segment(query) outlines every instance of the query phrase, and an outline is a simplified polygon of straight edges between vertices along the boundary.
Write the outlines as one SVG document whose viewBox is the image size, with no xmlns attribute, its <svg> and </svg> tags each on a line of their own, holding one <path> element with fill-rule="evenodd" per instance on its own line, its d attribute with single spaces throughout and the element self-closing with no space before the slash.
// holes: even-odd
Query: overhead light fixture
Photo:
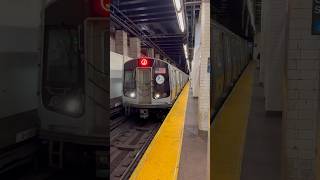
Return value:
<svg viewBox="0 0 320 180">
<path fill-rule="evenodd" d="M 182 10 L 181 12 L 179 12 L 177 13 L 178 19 L 178 23 L 181 31 L 184 32 L 185 28 L 185 24 Z"/>
<path fill-rule="evenodd" d="M 173 0 L 174 5 L 178 21 L 179 27 L 182 32 L 182 34 L 185 30 L 185 20 L 183 12 L 184 11 L 183 8 L 181 1 L 182 0 Z"/>
<path fill-rule="evenodd" d="M 188 53 L 187 48 L 187 44 L 184 44 L 183 46 L 186 59 L 188 59 Z"/>
<path fill-rule="evenodd" d="M 188 59 L 187 62 L 188 69 L 190 72 L 190 61 Z"/>
<path fill-rule="evenodd" d="M 181 0 L 173 0 L 176 11 L 179 12 L 181 9 Z"/>
</svg>

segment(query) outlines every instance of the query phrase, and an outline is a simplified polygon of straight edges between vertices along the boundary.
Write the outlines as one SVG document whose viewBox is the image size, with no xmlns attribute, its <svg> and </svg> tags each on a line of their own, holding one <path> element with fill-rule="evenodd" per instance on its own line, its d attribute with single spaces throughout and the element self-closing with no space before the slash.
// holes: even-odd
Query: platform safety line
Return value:
<svg viewBox="0 0 320 180">
<path fill-rule="evenodd" d="M 241 174 L 241 168 L 243 156 L 247 126 L 250 110 L 252 91 L 253 82 L 254 62 L 250 62 L 250 63 L 241 76 L 239 80 L 218 113 L 214 121 L 214 125 L 211 126 L 210 141 L 210 174 L 211 180 L 240 180 Z"/>
<path fill-rule="evenodd" d="M 186 111 L 189 92 L 189 82 L 188 82 L 179 96 L 177 100 L 171 109 L 160 128 L 156 134 L 136 168 L 130 178 L 132 180 L 173 180 L 177 179 L 181 152 Z"/>
</svg>

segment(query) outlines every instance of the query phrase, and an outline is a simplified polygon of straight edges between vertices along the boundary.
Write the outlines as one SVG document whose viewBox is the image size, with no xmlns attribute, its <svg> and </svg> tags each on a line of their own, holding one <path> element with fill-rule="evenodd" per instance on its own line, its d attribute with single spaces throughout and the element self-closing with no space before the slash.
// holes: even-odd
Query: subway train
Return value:
<svg viewBox="0 0 320 180">
<path fill-rule="evenodd" d="M 108 63 L 109 55 L 109 39 L 108 25 L 109 13 L 107 7 L 107 0 L 52 0 L 46 5 L 43 18 L 42 55 L 40 66 L 39 102 L 38 112 L 40 119 L 40 138 L 49 141 L 50 154 L 59 153 L 60 157 L 65 157 L 63 151 L 69 151 L 65 144 L 72 143 L 74 147 L 75 154 L 85 149 L 92 149 L 94 154 L 96 150 L 97 158 L 99 154 L 97 147 L 105 153 L 108 139 L 106 130 L 108 129 L 109 93 L 108 85 L 109 81 L 108 75 L 109 71 Z M 54 161 L 49 153 L 49 164 L 53 166 L 63 167 L 62 160 Z M 60 149 L 57 153 L 55 149 Z M 76 158 L 80 160 L 83 158 Z"/>
<path fill-rule="evenodd" d="M 211 78 L 210 85 L 211 83 L 210 94 L 211 94 L 210 98 L 211 103 L 210 107 L 211 115 L 211 119 L 216 114 L 234 85 L 237 80 L 249 62 L 252 52 L 252 44 L 245 39 L 237 35 L 218 23 L 211 19 L 211 59 L 210 59 L 212 68 L 211 69 Z"/>
<path fill-rule="evenodd" d="M 124 63 L 123 82 L 123 104 L 125 108 L 126 115 L 129 115 L 133 113 L 139 113 L 140 118 L 147 119 L 152 112 L 154 114 L 161 113 L 161 110 L 165 110 L 170 108 L 172 106 L 188 80 L 188 75 L 173 65 L 166 62 L 162 60 L 151 58 L 145 57 L 141 57 L 143 58 L 133 59 L 128 61 Z"/>
<path fill-rule="evenodd" d="M 43 39 L 41 68 L 40 99 L 39 115 L 41 122 L 41 129 L 43 133 L 63 133 L 91 137 L 105 137 L 105 129 L 107 129 L 106 116 L 109 106 L 107 102 L 109 95 L 107 72 L 110 70 L 107 67 L 107 52 L 109 44 L 108 41 L 107 15 L 101 14 L 95 9 L 99 0 L 93 0 L 89 1 L 83 0 L 57 0 L 48 4 L 45 10 Z"/>
</svg>

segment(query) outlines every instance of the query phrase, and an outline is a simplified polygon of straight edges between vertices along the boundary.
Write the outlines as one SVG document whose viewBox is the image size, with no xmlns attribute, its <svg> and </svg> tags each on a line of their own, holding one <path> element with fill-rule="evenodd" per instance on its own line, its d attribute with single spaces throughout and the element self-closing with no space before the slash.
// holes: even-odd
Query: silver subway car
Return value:
<svg viewBox="0 0 320 180">
<path fill-rule="evenodd" d="M 173 65 L 165 61 L 152 58 L 142 57 L 144 58 L 135 59 L 127 61 L 124 65 L 123 84 L 123 102 L 127 115 L 137 112 L 140 113 L 140 118 L 148 118 L 151 110 L 157 113 L 161 112 L 161 110 L 169 109 L 173 104 L 187 82 L 188 80 L 188 75 Z"/>
</svg>

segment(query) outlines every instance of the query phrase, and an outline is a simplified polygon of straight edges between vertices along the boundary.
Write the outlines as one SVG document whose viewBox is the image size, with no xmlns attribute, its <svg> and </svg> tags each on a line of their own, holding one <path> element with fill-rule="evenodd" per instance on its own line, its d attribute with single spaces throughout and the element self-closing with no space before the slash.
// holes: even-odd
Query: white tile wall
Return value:
<svg viewBox="0 0 320 180">
<path fill-rule="evenodd" d="M 203 1 L 201 7 L 201 41 L 200 45 L 201 47 L 200 72 L 200 78 L 199 99 L 199 129 L 201 130 L 208 131 L 209 123 L 209 117 L 210 95 L 210 76 L 208 72 L 207 73 L 208 59 L 210 56 L 210 2 Z"/>
<path fill-rule="evenodd" d="M 115 37 L 110 35 L 110 51 L 115 52 L 116 49 L 115 44 Z"/>
<path fill-rule="evenodd" d="M 320 38 L 311 35 L 311 24 L 312 4 L 312 0 L 289 0 L 289 9 L 288 44 L 287 53 L 288 57 L 287 62 L 287 109 L 285 110 L 287 123 L 286 126 L 287 130 L 286 141 L 286 156 L 288 165 L 285 169 L 289 179 L 294 180 L 308 179 L 309 180 L 315 180 L 315 159 L 317 126 L 319 103 L 319 80 L 320 42 Z"/>
<path fill-rule="evenodd" d="M 127 32 L 126 32 L 122 30 L 118 30 L 116 31 L 115 42 L 115 49 L 116 53 L 118 53 L 125 56 L 128 56 L 128 45 L 127 41 L 128 35 L 127 37 Z"/>
<path fill-rule="evenodd" d="M 135 58 L 140 57 L 141 53 L 141 40 L 139 38 L 135 37 L 132 37 L 128 40 L 130 41 L 129 54 L 128 52 L 129 56 L 130 57 L 131 57 Z"/>
</svg>

